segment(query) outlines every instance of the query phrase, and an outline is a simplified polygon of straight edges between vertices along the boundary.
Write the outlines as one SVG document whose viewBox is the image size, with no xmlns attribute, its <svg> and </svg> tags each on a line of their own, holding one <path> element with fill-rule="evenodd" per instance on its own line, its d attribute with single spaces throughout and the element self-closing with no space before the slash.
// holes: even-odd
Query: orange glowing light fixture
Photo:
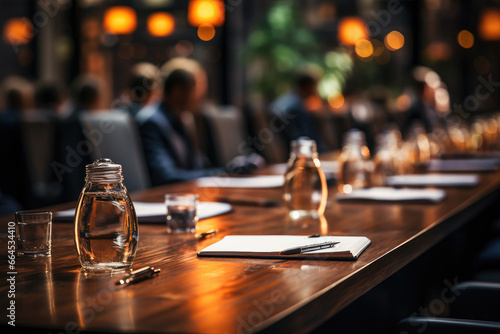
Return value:
<svg viewBox="0 0 500 334">
<path fill-rule="evenodd" d="M 160 37 L 164 37 L 170 35 L 174 31 L 175 27 L 175 21 L 174 17 L 170 14 L 165 12 L 158 12 L 151 14 L 148 18 L 147 22 L 147 26 L 149 33 L 153 36 Z"/>
<path fill-rule="evenodd" d="M 19 45 L 26 44 L 30 41 L 33 36 L 33 27 L 31 23 L 27 19 L 23 18 L 12 18 L 6 22 L 4 26 L 3 37 L 6 42 L 15 45 Z"/>
<path fill-rule="evenodd" d="M 391 31 L 390 33 L 385 36 L 384 41 L 385 46 L 391 51 L 395 51 L 400 49 L 404 46 L 405 40 L 403 34 L 397 31 Z"/>
<path fill-rule="evenodd" d="M 220 0 L 190 0 L 188 8 L 188 22 L 193 26 L 198 27 L 203 24 L 209 24 L 215 27 L 223 25 L 225 20 L 225 13 L 224 2 Z"/>
<path fill-rule="evenodd" d="M 215 35 L 215 31 L 216 33 L 214 26 L 208 23 L 204 23 L 206 24 L 201 24 L 198 28 L 198 29 L 197 33 L 199 38 L 204 41 L 210 41 Z"/>
<path fill-rule="evenodd" d="M 457 40 L 460 46 L 461 46 L 464 48 L 471 48 L 474 44 L 474 35 L 470 32 L 466 30 L 463 30 L 459 32 L 457 36 Z"/>
<path fill-rule="evenodd" d="M 338 39 L 341 44 L 350 45 L 355 45 L 358 40 L 363 39 L 368 39 L 369 34 L 366 25 L 365 21 L 360 18 L 356 17 L 345 17 L 339 22 L 338 27 Z"/>
<path fill-rule="evenodd" d="M 491 41 L 496 40 L 500 40 L 500 10 L 496 9 L 486 9 L 482 14 L 479 21 L 479 25 L 478 30 L 479 34 L 482 39 Z"/>
<path fill-rule="evenodd" d="M 134 32 L 136 28 L 137 24 L 137 16 L 135 11 L 133 8 L 124 6 L 117 6 L 113 7 L 109 7 L 104 14 L 104 29 L 108 32 L 114 34 L 130 34 Z"/>
</svg>

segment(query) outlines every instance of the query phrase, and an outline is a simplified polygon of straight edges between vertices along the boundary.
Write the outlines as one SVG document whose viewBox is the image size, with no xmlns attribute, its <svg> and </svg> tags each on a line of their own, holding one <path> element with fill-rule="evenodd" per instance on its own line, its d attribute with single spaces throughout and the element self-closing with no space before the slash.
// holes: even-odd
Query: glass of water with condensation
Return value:
<svg viewBox="0 0 500 334">
<path fill-rule="evenodd" d="M 51 256 L 52 217 L 52 213 L 45 211 L 20 211 L 15 213 L 16 229 L 17 239 L 18 255 L 28 255 L 36 257 L 41 256 Z"/>
</svg>

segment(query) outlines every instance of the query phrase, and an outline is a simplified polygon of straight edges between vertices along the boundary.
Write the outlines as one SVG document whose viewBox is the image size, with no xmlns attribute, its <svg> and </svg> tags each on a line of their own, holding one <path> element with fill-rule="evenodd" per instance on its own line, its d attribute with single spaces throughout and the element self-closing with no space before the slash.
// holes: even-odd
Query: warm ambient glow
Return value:
<svg viewBox="0 0 500 334">
<path fill-rule="evenodd" d="M 481 38 L 485 40 L 500 40 L 500 10 L 496 9 L 488 9 L 483 12 L 480 18 L 479 23 L 478 31 Z"/>
<path fill-rule="evenodd" d="M 371 42 L 365 39 L 359 39 L 355 44 L 355 49 L 356 53 L 359 57 L 366 58 L 367 58 L 373 55 L 373 50 L 374 52 L 373 46 Z"/>
<path fill-rule="evenodd" d="M 149 16 L 147 21 L 147 25 L 149 33 L 153 36 L 160 37 L 164 37 L 170 35 L 174 31 L 175 25 L 175 19 L 171 14 L 163 12 L 157 12 L 159 13 L 154 13 Z"/>
<path fill-rule="evenodd" d="M 336 92 L 338 93 L 332 94 L 328 97 L 328 102 L 331 108 L 335 109 L 339 109 L 340 108 L 344 105 L 345 99 L 342 93 L 340 92 Z"/>
<path fill-rule="evenodd" d="M 199 26 L 202 24 L 210 24 L 213 26 L 220 26 L 224 24 L 225 18 L 225 13 L 224 2 L 220 0 L 192 0 L 189 2 L 188 13 L 188 22 L 193 26 Z"/>
<path fill-rule="evenodd" d="M 31 39 L 33 35 L 33 31 L 31 23 L 27 19 L 23 18 L 13 18 L 8 20 L 4 26 L 3 36 L 5 41 L 8 43 L 15 45 L 27 44 Z"/>
<path fill-rule="evenodd" d="M 305 104 L 305 108 L 309 111 L 316 112 L 314 111 L 319 111 L 323 107 L 323 103 L 320 97 L 318 96 L 311 96 L 307 98 L 306 97 L 304 104 Z"/>
<path fill-rule="evenodd" d="M 471 48 L 474 44 L 474 35 L 470 32 L 466 30 L 463 30 L 458 33 L 457 40 L 460 46 L 461 46 L 464 48 Z"/>
<path fill-rule="evenodd" d="M 385 45 L 389 50 L 394 51 L 398 50 L 404 46 L 404 37 L 400 32 L 396 31 L 392 31 L 388 34 L 387 34 L 384 40 Z"/>
<path fill-rule="evenodd" d="M 130 7 L 122 6 L 116 6 L 108 9 L 104 14 L 104 29 L 108 32 L 114 34 L 128 34 L 132 33 L 136 29 L 137 23 L 137 18 L 135 10 Z"/>
<path fill-rule="evenodd" d="M 197 33 L 199 38 L 204 41 L 208 41 L 212 39 L 215 35 L 215 29 L 213 25 L 207 23 L 205 24 L 201 24 L 198 28 L 198 29 Z"/>
<path fill-rule="evenodd" d="M 351 45 L 355 45 L 356 42 L 361 39 L 368 39 L 368 31 L 365 22 L 361 18 L 355 17 L 346 17 L 341 20 L 338 25 L 338 39 L 341 44 Z"/>
</svg>

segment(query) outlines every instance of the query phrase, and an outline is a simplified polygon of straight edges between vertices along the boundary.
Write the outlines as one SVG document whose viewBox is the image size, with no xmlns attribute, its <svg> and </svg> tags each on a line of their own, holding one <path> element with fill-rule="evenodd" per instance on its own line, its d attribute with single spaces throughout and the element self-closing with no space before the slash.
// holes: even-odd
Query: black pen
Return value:
<svg viewBox="0 0 500 334">
<path fill-rule="evenodd" d="M 280 252 L 280 255 L 291 255 L 304 253 L 313 251 L 327 248 L 331 248 L 340 242 L 322 242 L 324 243 L 320 243 L 302 246 L 297 247 L 284 250 Z"/>
</svg>

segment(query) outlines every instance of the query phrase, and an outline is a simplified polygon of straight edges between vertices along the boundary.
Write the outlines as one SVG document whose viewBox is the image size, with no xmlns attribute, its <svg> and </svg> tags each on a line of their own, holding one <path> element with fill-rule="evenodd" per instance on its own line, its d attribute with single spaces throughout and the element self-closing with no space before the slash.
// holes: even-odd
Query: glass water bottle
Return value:
<svg viewBox="0 0 500 334">
<path fill-rule="evenodd" d="M 85 270 L 94 271 L 121 271 L 131 267 L 136 254 L 138 241 L 138 222 L 133 204 L 123 183 L 122 170 L 121 165 L 115 164 L 109 159 L 98 159 L 92 164 L 86 166 L 86 183 L 80 195 L 76 209 L 74 233 L 76 250 L 81 264 Z"/>
<path fill-rule="evenodd" d="M 301 137 L 291 142 L 291 152 L 285 177 L 283 200 L 291 218 L 296 219 L 307 217 L 317 218 L 323 214 L 326 207 L 328 192 L 325 175 L 321 167 L 318 155 L 315 141 L 305 137 Z"/>
<path fill-rule="evenodd" d="M 349 193 L 354 189 L 367 188 L 370 184 L 370 153 L 366 143 L 365 135 L 362 131 L 355 129 L 351 129 L 346 133 L 343 148 L 339 158 L 338 188 L 340 192 Z"/>
<path fill-rule="evenodd" d="M 373 168 L 370 179 L 371 183 L 370 186 L 385 186 L 387 177 L 389 177 L 398 174 L 398 150 L 392 132 L 387 131 L 377 135 L 376 139 L 377 145 L 375 154 L 373 158 Z"/>
</svg>

